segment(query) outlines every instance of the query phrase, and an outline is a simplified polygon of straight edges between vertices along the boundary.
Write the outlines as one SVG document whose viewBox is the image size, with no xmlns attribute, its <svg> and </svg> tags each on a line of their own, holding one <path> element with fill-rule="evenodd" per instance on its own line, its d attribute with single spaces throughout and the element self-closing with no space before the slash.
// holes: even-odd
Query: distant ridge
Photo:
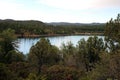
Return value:
<svg viewBox="0 0 120 80">
<path fill-rule="evenodd" d="M 52 23 L 47 23 L 45 24 L 57 26 L 64 25 L 68 26 L 72 25 L 77 26 L 90 25 L 104 25 L 106 23 L 75 23 L 63 22 L 50 22 Z"/>
<path fill-rule="evenodd" d="M 19 20 L 7 19 L 3 19 L 5 20 L 0 20 L 0 32 L 2 32 L 2 31 L 10 28 L 11 29 L 15 30 L 15 34 L 19 37 L 32 37 L 45 36 L 49 36 L 53 35 L 51 36 L 64 35 L 69 35 L 67 34 L 72 35 L 70 34 L 85 35 L 83 34 L 87 35 L 85 34 L 87 33 L 91 34 L 89 33 L 99 34 L 103 33 L 104 29 L 104 26 L 106 26 L 102 23 L 73 23 L 65 22 L 61 22 L 55 23 L 57 22 L 47 23 L 35 20 Z"/>
<path fill-rule="evenodd" d="M 74 26 L 78 26 L 91 25 L 91 26 L 94 25 L 104 25 L 106 23 L 95 23 L 97 22 L 89 23 L 77 23 L 63 22 L 49 22 L 51 23 L 44 22 L 37 20 L 21 20 L 7 19 L 0 19 L 0 21 L 17 21 L 24 22 L 22 21 L 27 22 L 38 22 L 43 23 L 48 25 L 59 26 L 61 25 L 62 26 L 66 25 L 64 26 L 70 26 L 70 25 Z"/>
<path fill-rule="evenodd" d="M 20 20 L 8 19 L 0 19 L 0 22 L 14 22 L 12 23 L 16 22 L 20 22 L 24 23 L 28 22 L 32 24 L 32 23 L 36 24 L 34 23 L 39 24 L 37 23 L 42 24 L 46 24 L 44 22 L 36 20 Z"/>
</svg>

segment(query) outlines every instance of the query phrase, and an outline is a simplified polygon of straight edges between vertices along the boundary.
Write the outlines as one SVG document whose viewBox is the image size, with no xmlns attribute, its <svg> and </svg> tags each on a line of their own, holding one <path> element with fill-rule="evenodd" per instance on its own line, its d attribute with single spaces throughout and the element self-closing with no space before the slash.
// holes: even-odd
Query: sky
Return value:
<svg viewBox="0 0 120 80">
<path fill-rule="evenodd" d="M 120 0 L 0 0 L 0 19 L 6 19 L 23 20 L 38 20 L 44 22 L 63 22 L 80 23 L 91 23 L 95 22 L 104 23 L 108 21 L 112 18 L 116 18 L 118 13 L 120 13 Z"/>
</svg>

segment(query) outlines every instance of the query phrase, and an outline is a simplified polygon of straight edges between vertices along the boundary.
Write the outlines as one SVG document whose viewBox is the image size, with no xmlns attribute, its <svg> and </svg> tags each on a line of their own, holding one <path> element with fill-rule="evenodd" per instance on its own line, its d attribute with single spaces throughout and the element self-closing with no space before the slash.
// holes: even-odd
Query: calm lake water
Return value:
<svg viewBox="0 0 120 80">
<path fill-rule="evenodd" d="M 70 41 L 74 44 L 75 47 L 77 43 L 80 39 L 84 38 L 86 40 L 91 36 L 79 35 L 75 35 L 73 36 L 64 36 L 50 37 L 44 37 L 47 38 L 50 40 L 51 44 L 56 46 L 60 48 L 63 42 L 64 44 L 65 42 L 65 44 Z M 29 51 L 32 45 L 36 44 L 37 42 L 38 41 L 39 41 L 41 37 L 39 38 L 18 38 L 18 43 L 19 41 L 18 46 L 20 47 L 17 48 L 19 51 L 24 53 L 25 54 L 29 53 Z M 105 38 L 102 36 L 97 36 L 100 38 Z"/>
</svg>

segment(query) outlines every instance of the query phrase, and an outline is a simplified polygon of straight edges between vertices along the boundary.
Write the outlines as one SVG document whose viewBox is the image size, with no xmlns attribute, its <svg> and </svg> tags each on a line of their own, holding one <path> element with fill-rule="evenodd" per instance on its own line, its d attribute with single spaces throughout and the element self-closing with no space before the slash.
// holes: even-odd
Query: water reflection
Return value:
<svg viewBox="0 0 120 80">
<path fill-rule="evenodd" d="M 64 36 L 50 37 L 44 37 L 47 38 L 50 40 L 51 44 L 56 46 L 60 48 L 60 46 L 63 44 L 61 43 L 65 43 L 65 44 L 70 41 L 74 44 L 74 47 L 80 39 L 84 38 L 86 40 L 91 36 L 85 36 L 77 35 L 75 36 Z M 36 44 L 37 42 L 37 40 L 38 42 L 40 38 L 18 38 L 19 45 L 18 43 L 19 48 L 18 49 L 19 51 L 24 53 L 25 54 L 29 53 L 29 51 L 32 45 Z M 102 38 L 104 37 L 102 36 L 98 36 Z"/>
</svg>

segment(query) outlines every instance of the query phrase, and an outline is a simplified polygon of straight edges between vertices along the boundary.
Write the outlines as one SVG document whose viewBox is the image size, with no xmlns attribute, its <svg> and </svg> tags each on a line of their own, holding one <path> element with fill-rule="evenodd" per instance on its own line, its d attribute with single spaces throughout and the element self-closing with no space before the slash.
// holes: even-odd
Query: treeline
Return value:
<svg viewBox="0 0 120 80">
<path fill-rule="evenodd" d="M 106 24 L 98 24 L 94 25 L 90 24 L 92 25 L 87 24 L 81 25 L 52 25 L 48 24 L 38 21 L 28 20 L 30 21 L 17 21 L 11 20 L 7 19 L 9 20 L 0 20 L 0 32 L 9 28 L 13 29 L 14 31 L 15 29 L 15 34 L 20 35 L 39 35 L 52 34 L 50 35 L 55 34 L 71 34 L 86 33 L 103 33 L 105 25 Z"/>
<path fill-rule="evenodd" d="M 0 80 L 120 80 L 120 37 L 118 37 L 120 32 L 120 15 L 118 15 L 118 16 L 114 21 L 113 19 L 108 22 L 106 26 L 105 33 L 105 40 L 96 36 L 94 37 L 89 37 L 88 40 L 81 39 L 77 44 L 75 47 L 70 41 L 66 44 L 62 44 L 61 48 L 60 49 L 57 47 L 51 44 L 49 40 L 44 38 L 41 38 L 36 44 L 31 47 L 30 52 L 26 55 L 22 54 L 21 52 L 17 51 L 15 47 L 17 47 L 17 42 L 14 41 L 16 37 L 14 33 L 16 32 L 12 29 L 8 29 L 0 33 Z"/>
</svg>

